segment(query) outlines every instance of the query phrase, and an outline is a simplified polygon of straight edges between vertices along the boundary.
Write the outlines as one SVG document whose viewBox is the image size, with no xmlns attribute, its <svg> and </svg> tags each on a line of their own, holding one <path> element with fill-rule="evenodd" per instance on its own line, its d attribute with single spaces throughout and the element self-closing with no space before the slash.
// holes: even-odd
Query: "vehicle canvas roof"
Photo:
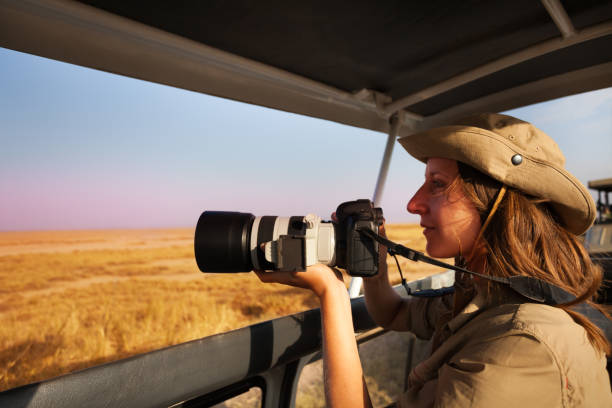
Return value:
<svg viewBox="0 0 612 408">
<path fill-rule="evenodd" d="M 77 3 L 53 0 L 0 0 L 0 46 L 127 76 L 387 133 L 391 114 L 398 113 L 401 121 L 400 136 L 478 111 L 501 111 L 568 95 L 612 86 L 612 2 L 606 1 L 557 0 L 392 2 L 340 1 L 285 2 L 278 0 L 263 2 L 210 0 L 203 2 L 129 2 L 114 0 L 83 0 Z"/>
<path fill-rule="evenodd" d="M 604 179 L 594 180 L 588 182 L 588 187 L 595 190 L 608 192 L 612 192 L 612 178 L 608 178 Z"/>
</svg>

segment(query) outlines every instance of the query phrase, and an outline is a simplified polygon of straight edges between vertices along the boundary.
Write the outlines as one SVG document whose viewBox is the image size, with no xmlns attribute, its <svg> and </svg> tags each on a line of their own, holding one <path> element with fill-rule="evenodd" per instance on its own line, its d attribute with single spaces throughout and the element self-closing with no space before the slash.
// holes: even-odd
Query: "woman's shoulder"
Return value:
<svg viewBox="0 0 612 408">
<path fill-rule="evenodd" d="M 466 361 L 473 358 L 489 365 L 506 368 L 500 378 L 508 374 L 538 372 L 538 387 L 550 386 L 554 389 L 560 390 L 566 403 L 579 406 L 596 396 L 611 403 L 609 378 L 607 373 L 605 356 L 592 346 L 583 327 L 575 322 L 569 314 L 562 309 L 542 304 L 524 303 L 501 305 L 484 311 L 472 321 L 469 328 L 473 334 L 459 353 L 454 356 L 455 362 Z"/>
<path fill-rule="evenodd" d="M 499 305 L 487 308 L 476 316 L 470 323 L 473 328 L 484 329 L 491 332 L 493 335 L 497 335 L 501 332 L 510 331 L 518 331 L 532 334 L 538 338 L 547 338 L 551 335 L 556 338 L 557 332 L 561 331 L 565 333 L 571 332 L 586 338 L 586 333 L 580 325 L 574 322 L 570 315 L 562 309 L 548 305 L 533 303 L 513 303 Z"/>
<path fill-rule="evenodd" d="M 542 331 L 546 332 L 560 330 L 567 330 L 569 329 L 584 332 L 581 326 L 573 321 L 570 315 L 561 308 L 537 303 L 522 303 L 514 306 L 513 327 L 537 332 Z"/>
<path fill-rule="evenodd" d="M 486 343 L 509 336 L 526 336 L 550 351 L 555 360 L 561 359 L 566 360 L 571 354 L 584 361 L 594 361 L 605 360 L 604 356 L 591 346 L 584 328 L 573 320 L 571 316 L 561 308 L 541 304 L 529 303 L 518 303 L 501 305 L 485 310 L 470 322 L 470 331 L 479 333 L 479 336 L 471 338 L 471 342 Z"/>
<path fill-rule="evenodd" d="M 501 305 L 484 311 L 479 318 L 478 326 L 488 326 L 493 335 L 498 335 L 502 332 L 507 332 L 508 335 L 517 334 L 527 334 L 555 350 L 567 352 L 587 352 L 601 357 L 599 353 L 590 345 L 586 331 L 580 324 L 576 323 L 566 311 L 560 308 L 542 304 L 532 303 L 518 303 Z"/>
</svg>

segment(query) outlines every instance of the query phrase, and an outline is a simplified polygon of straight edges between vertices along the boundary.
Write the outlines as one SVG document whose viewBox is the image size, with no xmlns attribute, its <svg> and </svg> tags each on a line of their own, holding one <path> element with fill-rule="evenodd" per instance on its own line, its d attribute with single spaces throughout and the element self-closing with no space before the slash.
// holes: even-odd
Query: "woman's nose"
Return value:
<svg viewBox="0 0 612 408">
<path fill-rule="evenodd" d="M 426 203 L 424 199 L 423 187 L 421 187 L 414 195 L 409 201 L 407 205 L 407 211 L 413 214 L 421 215 L 425 213 L 427 209 Z"/>
</svg>

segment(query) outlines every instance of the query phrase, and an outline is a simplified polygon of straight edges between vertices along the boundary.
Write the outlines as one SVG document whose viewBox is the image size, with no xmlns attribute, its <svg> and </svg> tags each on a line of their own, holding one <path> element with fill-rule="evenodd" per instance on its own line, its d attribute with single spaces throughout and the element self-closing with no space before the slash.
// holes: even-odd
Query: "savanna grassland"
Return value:
<svg viewBox="0 0 612 408">
<path fill-rule="evenodd" d="M 231 274 L 202 274 L 197 268 L 193 253 L 193 229 L 168 229 L 164 230 L 124 230 L 25 232 L 0 232 L 0 391 L 87 367 L 199 338 L 280 316 L 316 307 L 318 303 L 308 291 L 275 284 L 261 284 L 253 273 Z M 425 242 L 419 226 L 414 225 L 388 225 L 387 230 L 389 238 L 422 251 Z M 400 260 L 406 279 L 411 280 L 439 272 L 437 268 Z M 394 259 L 388 258 L 392 281 L 399 281 Z"/>
</svg>

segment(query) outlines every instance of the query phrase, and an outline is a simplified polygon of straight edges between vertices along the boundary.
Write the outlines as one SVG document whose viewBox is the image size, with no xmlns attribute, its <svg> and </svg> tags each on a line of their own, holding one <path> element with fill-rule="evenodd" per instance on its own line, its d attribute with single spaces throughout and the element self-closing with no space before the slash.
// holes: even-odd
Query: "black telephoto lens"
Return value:
<svg viewBox="0 0 612 408">
<path fill-rule="evenodd" d="M 250 251 L 250 234 L 252 225 L 255 218 L 253 214 L 248 213 L 213 211 L 206 211 L 201 214 L 196 227 L 194 242 L 194 248 L 197 265 L 202 272 L 247 272 L 253 270 Z"/>
</svg>

